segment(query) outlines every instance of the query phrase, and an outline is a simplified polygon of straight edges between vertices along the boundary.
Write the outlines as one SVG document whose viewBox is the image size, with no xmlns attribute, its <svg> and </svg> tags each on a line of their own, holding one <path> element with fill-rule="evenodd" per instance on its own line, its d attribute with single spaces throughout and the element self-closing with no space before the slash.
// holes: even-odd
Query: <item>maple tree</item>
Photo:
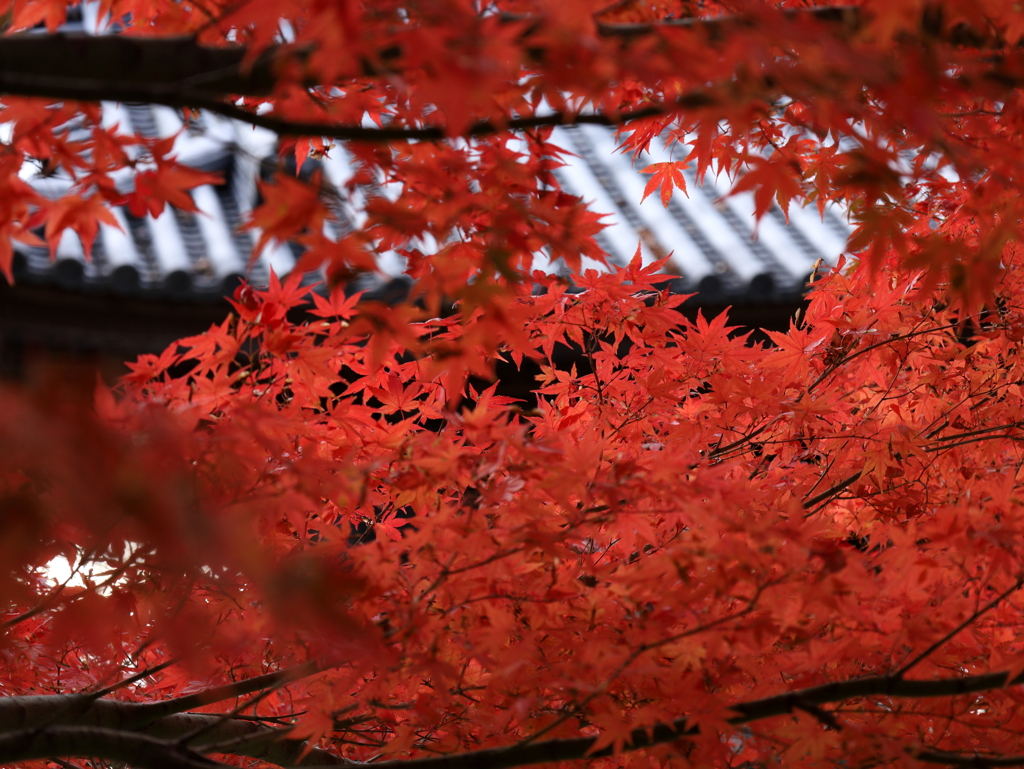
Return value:
<svg viewBox="0 0 1024 769">
<path fill-rule="evenodd" d="M 293 277 L 237 291 L 226 322 L 137 361 L 116 390 L 55 376 L 0 394 L 0 598 L 0 762 L 63 766 L 112 765 L 181 769 L 229 765 L 323 766 L 368 762 L 391 769 L 466 769 L 586 760 L 611 766 L 1011 766 L 1024 764 L 1022 600 L 1024 272 L 1020 261 L 1022 16 L 1010 2 L 890 2 L 837 7 L 735 2 L 348 2 L 102 0 L 119 33 L 78 37 L 56 33 L 68 9 L 58 0 L 13 0 L 0 46 L 0 87 L 10 135 L 0 150 L 0 264 L 10 276 L 13 240 L 56 242 L 68 227 L 90 242 L 112 203 L 143 212 L 191 205 L 187 190 L 209 179 L 174 162 L 172 142 L 122 134 L 103 122 L 96 99 L 140 100 L 218 113 L 280 131 L 283 155 L 304 161 L 347 139 L 355 173 L 342 189 L 284 173 L 265 185 L 250 224 L 266 239 L 295 239 L 307 249 Z M 686 193 L 682 166 L 733 176 L 762 214 L 773 205 L 844 203 L 857 227 L 849 248 L 858 257 L 815 280 L 803 315 L 765 347 L 732 332 L 725 316 L 686 320 L 657 263 L 578 274 L 583 255 L 599 260 L 600 214 L 559 189 L 550 126 L 575 122 L 621 124 L 622 147 L 642 165 L 649 142 L 667 140 L 679 155 L 653 167 L 645 195 Z M 388 249 L 406 257 L 416 302 L 386 307 L 340 289 Z M 540 366 L 534 402 L 516 402 L 486 384 L 497 359 Z M 323 233 L 337 195 L 361 202 L 366 220 L 338 241 Z M 48 200 L 25 180 L 27 163 L 71 181 L 62 196 Z M 531 269 L 540 252 L 575 269 L 574 284 Z M 310 294 L 299 274 L 326 263 L 327 291 Z M 139 174 L 131 193 L 118 180 L 126 170 Z"/>
</svg>

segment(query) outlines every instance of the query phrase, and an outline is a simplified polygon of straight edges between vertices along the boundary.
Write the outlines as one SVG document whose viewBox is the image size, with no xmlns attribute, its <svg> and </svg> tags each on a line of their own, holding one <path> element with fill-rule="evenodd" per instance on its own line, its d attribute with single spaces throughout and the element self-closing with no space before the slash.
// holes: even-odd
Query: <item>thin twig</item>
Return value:
<svg viewBox="0 0 1024 769">
<path fill-rule="evenodd" d="M 803 507 L 806 509 L 811 508 L 841 492 L 861 478 L 863 471 L 857 471 L 838 483 L 828 489 L 809 499 L 803 500 Z"/>
<path fill-rule="evenodd" d="M 94 699 L 98 699 L 111 693 L 157 673 L 180 661 L 176 658 L 173 658 L 164 662 L 149 668 L 147 668 L 127 678 L 105 688 L 89 693 L 89 696 Z"/>
<path fill-rule="evenodd" d="M 1013 593 L 1020 590 L 1024 581 L 1019 579 L 1013 586 L 999 595 L 986 605 L 973 613 L 957 626 L 901 667 L 893 674 L 893 678 L 901 678 L 911 669 L 930 655 L 944 644 L 986 613 L 995 607 Z"/>
<path fill-rule="evenodd" d="M 287 684 L 287 680 L 282 680 L 260 692 L 251 700 L 241 702 L 230 711 L 221 714 L 195 729 L 180 736 L 177 741 L 178 746 L 185 747 L 201 736 L 210 732 L 225 723 L 236 718 L 242 711 L 250 707 L 255 707 L 262 700 L 281 687 Z M 289 726 L 281 731 L 282 736 L 292 730 Z"/>
<path fill-rule="evenodd" d="M 207 705 L 277 686 L 280 682 L 289 683 L 314 675 L 326 669 L 315 662 L 309 662 L 288 669 L 251 678 L 218 687 L 213 687 L 180 697 L 160 702 L 156 702 L 139 705 L 137 710 L 133 710 L 134 715 L 133 719 L 140 718 L 147 722 L 166 716 L 191 710 Z"/>
<path fill-rule="evenodd" d="M 896 342 L 923 335 L 958 327 L 960 322 L 945 325 L 901 334 L 857 350 L 841 359 L 831 366 L 827 368 L 808 386 L 807 391 L 809 392 L 840 368 L 854 359 L 873 350 Z"/>
</svg>

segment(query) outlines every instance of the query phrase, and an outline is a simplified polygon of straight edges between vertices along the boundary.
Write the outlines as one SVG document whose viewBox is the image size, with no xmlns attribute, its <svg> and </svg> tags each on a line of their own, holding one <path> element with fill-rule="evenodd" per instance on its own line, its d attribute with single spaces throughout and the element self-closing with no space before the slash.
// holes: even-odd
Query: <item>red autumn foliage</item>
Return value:
<svg viewBox="0 0 1024 769">
<path fill-rule="evenodd" d="M 463 380 L 426 353 L 467 333 L 450 319 L 413 324 L 414 344 L 367 345 L 358 303 L 317 299 L 316 320 L 292 323 L 285 312 L 302 300 L 296 278 L 239 297 L 237 317 L 133 365 L 117 396 L 100 388 L 94 415 L 78 407 L 83 390 L 35 389 L 32 399 L 8 394 L 3 414 L 5 521 L 3 594 L 9 606 L 4 645 L 4 706 L 24 708 L 22 694 L 53 692 L 38 729 L 53 756 L 80 712 L 59 694 L 103 687 L 136 670 L 148 677 L 111 695 L 129 722 L 138 703 L 166 703 L 161 720 L 138 727 L 148 750 L 169 750 L 186 731 L 206 724 L 177 762 L 209 752 L 294 763 L 298 743 L 277 741 L 277 755 L 252 736 L 307 739 L 312 758 L 458 764 L 491 747 L 516 765 L 543 746 L 576 745 L 566 758 L 633 749 L 660 723 L 659 747 L 607 761 L 754 761 L 792 765 L 849 759 L 902 763 L 977 751 L 1021 752 L 1016 691 L 1005 685 L 1024 664 L 1019 633 L 1021 424 L 1019 271 L 1010 266 L 1000 280 L 998 310 L 972 320 L 920 289 L 921 276 L 883 277 L 863 266 L 837 272 L 816 284 L 805 318 L 767 348 L 730 335 L 724 317 L 688 323 L 651 269 L 634 264 L 619 273 L 581 275 L 584 294 L 570 295 L 552 278 L 545 296 L 513 299 L 525 332 L 512 352 L 541 362 L 538 407 L 526 410 L 488 388 L 453 406 Z M 211 685 L 305 664 L 301 682 L 205 695 Z M 556 346 L 582 348 L 590 373 L 564 372 L 550 360 Z M 173 720 L 204 703 L 227 698 L 224 722 Z M 43 568 L 57 556 L 74 563 L 81 584 L 56 585 Z M 91 750 L 145 765 L 144 759 L 93 741 Z"/>
<path fill-rule="evenodd" d="M 92 100 L 128 98 L 219 112 L 298 137 L 281 151 L 299 160 L 346 139 L 357 166 L 343 189 L 284 175 L 267 185 L 250 224 L 266 239 L 298 238 L 326 268 L 332 291 L 311 295 L 296 276 L 236 292 L 228 321 L 135 362 L 116 389 L 54 375 L 0 393 L 0 762 L 38 766 L 384 765 L 390 769 L 463 769 L 580 761 L 612 766 L 1010 766 L 1024 763 L 1022 600 L 1024 521 L 1024 276 L 1020 248 L 1021 15 L 1011 4 L 902 1 L 816 9 L 798 3 L 554 0 L 322 3 L 102 0 L 123 34 L 69 40 L 81 61 L 55 75 L 32 57 L 4 58 L 4 120 L 0 268 L 10 277 L 11 243 L 43 223 L 51 244 L 69 227 L 88 241 L 122 195 L 114 175 L 133 167 L 141 182 L 128 201 L 154 213 L 206 178 L 178 167 L 166 146 L 107 127 Z M 682 163 L 734 177 L 763 214 L 772 205 L 845 203 L 857 225 L 851 259 L 813 284 L 805 313 L 766 346 L 734 332 L 725 315 L 687 321 L 656 264 L 574 275 L 574 282 L 530 272 L 535 254 L 600 261 L 600 215 L 557 187 L 563 149 L 550 144 L 550 124 L 577 121 L 624 123 L 620 140 L 639 160 L 655 136 L 678 140 L 690 154 L 654 168 L 650 187 L 668 203 Z M 406 255 L 418 302 L 387 306 L 345 296 L 340 287 L 386 249 Z M 39 21 L 55 30 L 67 11 L 60 0 L 11 1 L 3 46 L 48 46 L 54 38 L 13 34 Z M 532 403 L 516 401 L 485 384 L 499 360 L 541 368 Z M 365 220 L 339 244 L 322 234 L 335 195 L 364 203 Z M 68 184 L 55 200 L 37 195 L 21 176 L 27 159 Z M 118 56 L 178 46 L 171 73 L 154 57 L 117 69 Z"/>
</svg>

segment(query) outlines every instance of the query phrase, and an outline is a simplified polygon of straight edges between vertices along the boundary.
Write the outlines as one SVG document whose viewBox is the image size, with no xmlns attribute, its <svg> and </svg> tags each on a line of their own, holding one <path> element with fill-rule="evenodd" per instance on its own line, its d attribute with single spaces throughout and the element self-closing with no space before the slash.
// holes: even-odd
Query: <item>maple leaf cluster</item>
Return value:
<svg viewBox="0 0 1024 769">
<path fill-rule="evenodd" d="M 795 204 L 844 204 L 858 230 L 850 248 L 880 264 L 890 250 L 978 304 L 990 293 L 999 272 L 1003 247 L 1019 235 L 1019 197 L 1003 193 L 1021 174 L 1017 145 L 1022 27 L 1018 10 L 1000 1 L 927 3 L 915 0 L 836 7 L 745 0 L 737 3 L 635 0 L 608 5 L 598 0 L 507 0 L 483 5 L 455 0 L 332 3 L 245 2 L 155 3 L 148 0 L 102 0 L 88 17 L 111 33 L 80 38 L 18 33 L 39 24 L 53 33 L 67 16 L 67 0 L 5 0 L 8 31 L 0 43 L 7 69 L 3 115 L 13 132 L 3 148 L 14 167 L 27 160 L 66 182 L 39 199 L 18 188 L 13 195 L 29 203 L 8 213 L 10 236 L 26 239 L 43 223 L 50 247 L 71 227 L 88 247 L 108 203 L 156 214 L 167 204 L 192 211 L 190 189 L 212 179 L 177 163 L 167 142 L 104 123 L 94 100 L 149 101 L 188 111 L 201 109 L 280 132 L 282 154 L 300 161 L 332 152 L 332 140 L 352 140 L 355 172 L 338 190 L 320 180 L 300 194 L 286 178 L 268 186 L 251 223 L 267 239 L 300 239 L 310 254 L 303 267 L 328 262 L 335 283 L 372 268 L 374 255 L 395 250 L 409 261 L 416 278 L 448 298 L 461 299 L 469 274 L 515 281 L 530 273 L 537 253 L 577 266 L 581 256 L 604 258 L 593 238 L 602 224 L 580 199 L 560 191 L 555 172 L 565 152 L 549 143 L 551 126 L 581 122 L 624 126 L 621 145 L 641 163 L 655 136 L 675 147 L 673 160 L 646 168 L 664 203 L 683 184 L 682 167 L 731 176 L 736 190 L 753 192 L 757 216 Z M 316 226 L 325 213 L 316 196 L 348 198 L 361 213 L 356 229 L 339 242 Z M 66 65 L 59 46 L 73 45 L 75 66 Z M 10 273 L 11 253 L 0 250 L 0 267 Z M 295 199 L 289 215 L 271 200 Z"/>
<path fill-rule="evenodd" d="M 92 414 L 58 383 L 28 399 L 9 394 L 3 413 L 5 536 L 0 592 L 7 604 L 1 673 L 10 707 L 24 708 L 22 695 L 51 693 L 56 711 L 41 708 L 29 723 L 46 747 L 0 747 L 9 760 L 67 753 L 132 756 L 64 733 L 117 716 L 150 751 L 185 741 L 189 761 L 211 752 L 230 765 L 248 757 L 284 764 L 367 760 L 404 766 L 468 764 L 492 755 L 511 767 L 551 755 L 564 759 L 605 756 L 614 765 L 674 764 L 811 766 L 843 760 L 899 766 L 1024 752 L 1016 681 L 1021 679 L 1022 504 L 1021 271 L 1010 263 L 999 281 L 997 306 L 979 316 L 950 305 L 917 274 L 877 273 L 862 263 L 818 281 L 802 321 L 756 346 L 718 318 L 687 321 L 656 271 L 635 260 L 626 270 L 580 276 L 581 294 L 548 277 L 543 296 L 519 295 L 509 306 L 523 332 L 497 350 L 478 343 L 479 359 L 444 363 L 443 353 L 475 327 L 456 317 L 413 322 L 352 296 L 308 294 L 295 276 L 262 292 L 240 288 L 231 319 L 135 363 L 116 394 L 100 387 Z M 535 404 L 517 402 L 465 379 L 495 355 L 540 364 Z M 97 690 L 111 714 L 76 705 L 59 697 Z M 366 343 L 388 322 L 407 328 L 407 336 Z M 65 558 L 73 576 L 57 585 L 47 567 Z M 567 371 L 556 359 L 571 349 L 579 365 Z M 288 312 L 311 299 L 305 321 Z"/>
<path fill-rule="evenodd" d="M 222 115 L 280 131 L 282 156 L 314 160 L 345 140 L 354 172 L 336 187 L 317 173 L 267 180 L 248 226 L 307 249 L 294 276 L 237 292 L 227 321 L 134 362 L 116 390 L 55 375 L 0 394 L 0 760 L 6 764 L 194 769 L 219 765 L 319 766 L 369 762 L 395 769 L 455 769 L 588 760 L 614 766 L 1024 765 L 1021 642 L 1024 280 L 1020 250 L 1021 14 L 1005 2 L 869 2 L 854 8 L 791 4 L 519 0 L 344 3 L 100 1 L 119 34 L 61 37 L 64 0 L 10 0 L 1 42 L 4 140 L 0 145 L 0 266 L 10 278 L 14 242 L 57 241 L 70 227 L 87 247 L 114 204 L 155 216 L 166 204 L 191 211 L 191 187 L 215 181 L 173 159 L 173 144 L 104 124 L 97 100 L 147 101 Z M 729 327 L 726 316 L 688 320 L 659 263 L 579 274 L 584 256 L 601 262 L 601 216 L 558 185 L 565 150 L 551 143 L 551 126 L 577 122 L 619 125 L 621 146 L 641 163 L 656 137 L 676 154 L 646 169 L 666 206 L 689 165 L 753 193 L 757 216 L 796 204 L 845 205 L 857 227 L 846 262 L 815 283 L 802 316 L 765 346 Z M 386 251 L 406 258 L 414 301 L 387 307 L 341 290 Z M 497 364 L 540 369 L 530 401 L 515 401 L 491 383 Z M 360 212 L 353 229 L 339 240 L 322 226 L 340 201 Z M 574 282 L 532 271 L 538 255 L 566 261 Z M 324 267 L 328 286 L 311 294 L 300 272 Z M 76 66 L 35 55 L 73 49 Z"/>
</svg>

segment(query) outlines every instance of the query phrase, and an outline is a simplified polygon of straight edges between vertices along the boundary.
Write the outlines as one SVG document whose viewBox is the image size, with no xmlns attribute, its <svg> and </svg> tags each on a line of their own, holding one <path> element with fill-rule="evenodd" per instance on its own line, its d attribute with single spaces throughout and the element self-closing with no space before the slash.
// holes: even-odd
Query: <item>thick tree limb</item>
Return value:
<svg viewBox="0 0 1024 769">
<path fill-rule="evenodd" d="M 196 756 L 209 750 L 263 760 L 280 766 L 339 765 L 351 763 L 331 753 L 315 748 L 307 750 L 307 741 L 287 738 L 291 729 L 264 726 L 261 722 L 247 719 L 227 718 L 217 714 L 183 713 L 145 720 L 142 714 L 152 712 L 147 704 L 108 700 L 100 700 L 79 706 L 86 695 L 55 695 L 47 696 L 12 697 L 0 699 L 0 764 L 36 757 L 59 755 L 93 755 L 115 760 L 125 760 L 119 751 L 138 748 L 152 749 L 158 741 L 164 750 L 181 738 L 200 729 L 205 729 L 201 739 L 189 744 Z M 70 744 L 91 746 L 86 752 L 43 750 L 48 743 L 44 737 L 53 736 L 55 740 L 69 740 Z M 146 738 L 149 742 L 124 744 L 118 740 L 111 741 L 113 735 L 133 735 Z"/>
<path fill-rule="evenodd" d="M 1024 766 L 1024 755 L 1008 756 L 988 756 L 975 754 L 965 755 L 936 751 L 924 751 L 916 754 L 915 758 L 921 762 L 959 767 L 971 767 L 975 769 L 985 769 L 989 767 L 1011 767 Z"/>
<path fill-rule="evenodd" d="M 212 714 L 178 713 L 147 720 L 139 715 L 154 712 L 149 704 L 107 700 L 90 700 L 88 695 L 56 695 L 0 698 L 0 764 L 52 756 L 95 756 L 128 763 L 147 769 L 208 769 L 214 764 L 200 754 L 211 751 L 256 758 L 281 766 L 335 766 L 352 763 L 321 748 L 307 751 L 305 741 L 288 738 L 289 729 L 266 726 L 256 721 Z M 729 723 L 739 725 L 852 699 L 874 697 L 923 699 L 991 691 L 1024 682 L 1024 672 L 1009 680 L 1006 671 L 982 675 L 934 680 L 906 680 L 896 675 L 871 677 L 826 684 L 731 706 L 737 714 Z M 386 769 L 505 769 L 543 763 L 613 755 L 612 746 L 594 752 L 595 737 L 557 739 L 443 756 L 382 762 L 374 766 Z M 695 735 L 698 727 L 685 717 L 671 723 L 632 731 L 625 750 L 635 750 Z M 967 759 L 953 754 L 925 753 L 922 760 L 953 765 L 971 765 Z M 267 688 L 295 676 L 294 670 L 257 678 Z M 202 740 L 187 750 L 176 742 L 199 729 L 204 729 Z M 981 759 L 986 766 L 1016 765 L 995 760 Z M 222 698 L 231 685 L 210 690 Z M 199 694 L 200 703 L 213 694 Z"/>
<path fill-rule="evenodd" d="M 313 675 L 321 669 L 313 663 L 303 665 L 221 686 L 208 688 L 185 696 L 156 702 L 141 703 L 95 698 L 93 694 L 39 695 L 0 697 L 0 734 L 21 729 L 37 729 L 47 724 L 82 725 L 132 729 L 142 728 L 160 719 L 204 706 L 274 687 Z"/>
<path fill-rule="evenodd" d="M 283 685 L 317 673 L 322 669 L 311 663 L 160 702 L 140 703 L 95 698 L 92 694 L 46 695 L 0 698 L 0 763 L 18 760 L 19 751 L 33 750 L 36 743 L 24 735 L 49 735 L 55 729 L 67 739 L 79 741 L 91 739 L 103 744 L 90 754 L 123 761 L 117 751 L 136 748 L 118 743 L 110 746 L 111 754 L 102 747 L 111 734 L 131 734 L 173 742 L 202 729 L 202 738 L 189 743 L 197 755 L 208 750 L 259 759 L 282 766 L 302 766 L 310 763 L 339 765 L 352 763 L 320 749 L 308 749 L 305 740 L 288 739 L 289 728 L 269 727 L 258 721 L 214 714 L 187 713 L 183 711 Z M 76 732 L 59 732 L 65 728 L 75 728 Z"/>
<path fill-rule="evenodd" d="M 185 714 L 162 719 L 143 731 L 133 731 L 95 726 L 55 726 L 40 730 L 22 730 L 0 736 L 0 763 L 6 765 L 13 762 L 57 756 L 90 756 L 123 762 L 142 769 L 208 769 L 221 765 L 205 757 L 204 753 L 213 752 L 253 758 L 284 767 L 352 765 L 349 761 L 318 748 L 308 749 L 305 741 L 286 738 L 290 729 L 267 728 L 256 722 L 233 719 L 224 720 L 212 727 L 201 742 L 183 747 L 178 740 L 199 726 L 215 721 L 219 716 L 207 714 Z"/>
<path fill-rule="evenodd" d="M 55 756 L 89 756 L 122 762 L 138 769 L 212 769 L 221 765 L 192 750 L 179 748 L 173 744 L 136 733 L 90 727 L 54 727 L 41 731 L 26 731 L 0 736 L 0 761 L 6 764 Z"/>
</svg>

